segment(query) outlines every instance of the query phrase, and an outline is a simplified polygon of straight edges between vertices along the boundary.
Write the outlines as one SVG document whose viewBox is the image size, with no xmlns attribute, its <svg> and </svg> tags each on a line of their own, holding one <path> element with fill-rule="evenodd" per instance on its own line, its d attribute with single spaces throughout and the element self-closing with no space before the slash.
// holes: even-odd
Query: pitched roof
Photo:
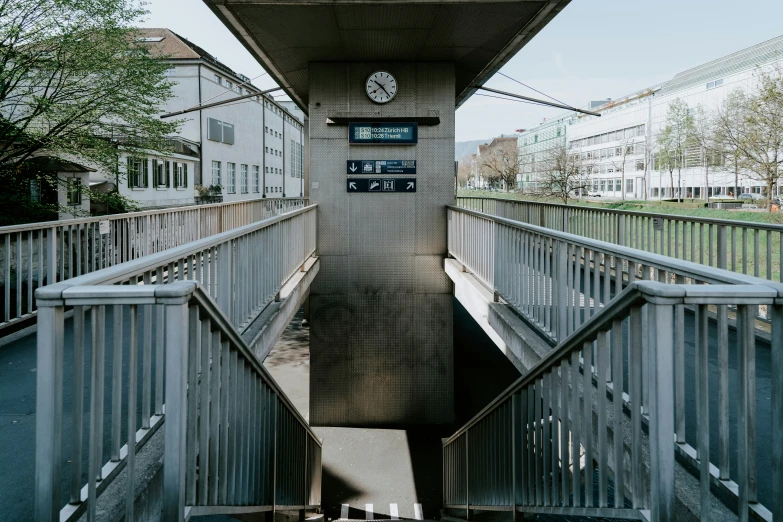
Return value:
<svg viewBox="0 0 783 522">
<path fill-rule="evenodd" d="M 698 66 L 676 74 L 672 79 L 664 84 L 661 90 L 662 93 L 678 91 L 691 86 L 707 82 L 716 79 L 763 64 L 783 59 L 783 36 L 779 36 Z"/>
<path fill-rule="evenodd" d="M 138 34 L 137 42 L 149 51 L 150 55 L 154 57 L 159 57 L 171 60 L 186 60 L 201 59 L 221 70 L 238 78 L 242 76 L 221 62 L 201 47 L 168 29 L 164 28 L 137 28 Z"/>
</svg>

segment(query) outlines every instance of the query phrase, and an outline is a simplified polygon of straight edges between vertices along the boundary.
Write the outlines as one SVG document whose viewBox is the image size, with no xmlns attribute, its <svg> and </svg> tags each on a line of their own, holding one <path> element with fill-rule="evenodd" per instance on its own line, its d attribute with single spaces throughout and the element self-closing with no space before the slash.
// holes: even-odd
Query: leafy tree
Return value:
<svg viewBox="0 0 783 522">
<path fill-rule="evenodd" d="M 783 72 L 778 67 L 771 70 L 757 69 L 756 74 L 756 84 L 752 92 L 734 91 L 719 108 L 716 119 L 721 139 L 728 146 L 729 150 L 736 151 L 737 163 L 749 177 L 764 184 L 768 200 L 768 211 L 772 208 L 771 197 L 774 187 L 780 183 L 783 175 Z"/>
<path fill-rule="evenodd" d="M 29 199 L 29 181 L 36 177 L 56 189 L 66 182 L 50 172 L 32 172 L 23 165 L 36 155 L 50 155 L 86 164 L 119 178 L 119 156 L 124 153 L 146 156 L 152 151 L 165 152 L 168 148 L 166 136 L 176 132 L 180 121 L 161 121 L 157 116 L 161 107 L 172 95 L 172 83 L 166 79 L 167 64 L 151 56 L 137 40 L 137 34 L 131 25 L 146 13 L 139 0 L 0 0 L 0 181 L 11 190 L 0 192 L 0 205 L 6 200 L 15 200 L 24 215 L 24 201 Z M 35 217 L 35 204 L 29 203 L 30 216 L 19 216 L 20 222 Z M 90 193 L 90 198 L 103 199 L 102 195 Z"/>
<path fill-rule="evenodd" d="M 693 143 L 694 125 L 693 117 L 687 104 L 678 98 L 669 104 L 664 128 L 659 132 L 658 137 L 659 160 L 665 168 L 669 171 L 673 198 L 675 193 L 673 179 L 673 170 L 678 170 L 678 188 L 676 192 L 679 201 L 682 197 L 682 169 L 685 163 L 685 155 L 687 147 Z"/>
</svg>

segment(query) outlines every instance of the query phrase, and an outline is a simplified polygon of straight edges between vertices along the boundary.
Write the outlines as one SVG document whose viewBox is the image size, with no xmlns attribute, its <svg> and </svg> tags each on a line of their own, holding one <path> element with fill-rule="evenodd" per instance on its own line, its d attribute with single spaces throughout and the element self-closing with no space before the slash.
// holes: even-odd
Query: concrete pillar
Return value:
<svg viewBox="0 0 783 522">
<path fill-rule="evenodd" d="M 317 240 L 322 269 L 311 287 L 310 302 L 311 351 L 310 422 L 314 425 L 338 425 L 441 424 L 453 421 L 452 287 L 442 267 L 446 252 L 447 227 L 445 205 L 454 204 L 453 171 L 455 86 L 453 63 L 394 63 L 311 63 L 309 67 L 310 199 L 319 205 Z M 346 161 L 350 159 L 413 159 L 417 160 L 416 193 L 347 193 Z M 404 121 L 416 121 L 416 116 L 440 116 L 439 125 L 419 124 L 417 145 L 348 145 L 348 124 L 328 124 L 326 119 L 338 115 L 353 118 L 400 118 Z M 396 76 L 399 90 L 394 99 L 382 106 L 373 103 L 364 92 L 367 76 L 380 69 Z"/>
</svg>

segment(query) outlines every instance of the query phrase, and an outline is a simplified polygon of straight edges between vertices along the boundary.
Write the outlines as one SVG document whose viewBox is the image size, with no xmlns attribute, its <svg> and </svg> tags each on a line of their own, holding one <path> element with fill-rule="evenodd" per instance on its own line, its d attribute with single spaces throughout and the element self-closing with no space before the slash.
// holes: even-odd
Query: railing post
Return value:
<svg viewBox="0 0 783 522">
<path fill-rule="evenodd" d="M 625 215 L 618 214 L 617 233 L 617 244 L 621 246 L 625 246 Z"/>
<path fill-rule="evenodd" d="M 59 521 L 61 478 L 61 451 L 62 401 L 64 318 L 64 307 L 61 299 L 48 300 L 40 297 L 40 289 L 37 293 L 38 315 L 36 384 L 36 422 L 35 445 L 36 449 L 35 472 L 35 495 L 34 518 L 37 522 L 50 521 Z"/>
<path fill-rule="evenodd" d="M 727 230 L 726 225 L 718 225 L 717 230 L 717 268 L 726 270 L 727 264 L 727 253 L 728 249 L 727 240 Z"/>
<path fill-rule="evenodd" d="M 57 282 L 57 227 L 52 227 L 48 229 L 46 240 L 46 272 L 47 278 L 46 283 L 48 286 Z"/>
<path fill-rule="evenodd" d="M 563 241 L 558 241 L 557 289 L 557 341 L 561 342 L 568 336 L 567 321 L 568 283 L 567 285 L 568 275 L 568 245 Z"/>
<path fill-rule="evenodd" d="M 232 317 L 230 312 L 232 300 L 232 280 L 231 276 L 232 270 L 232 242 L 228 241 L 220 245 L 219 257 L 219 261 L 217 265 L 219 273 L 218 278 L 218 303 L 221 308 L 227 317 Z"/>
<path fill-rule="evenodd" d="M 187 301 L 195 287 L 193 283 L 162 285 L 157 291 L 159 303 L 164 305 L 165 321 L 165 365 L 166 371 L 165 394 L 166 411 L 164 444 L 163 505 L 162 520 L 180 521 L 184 519 L 185 495 L 187 396 L 187 385 L 189 342 L 188 311 Z"/>
<path fill-rule="evenodd" d="M 649 323 L 651 344 L 648 351 L 648 365 L 650 389 L 650 426 L 649 430 L 651 473 L 651 508 L 652 522 L 667 522 L 674 521 L 674 449 L 673 445 L 674 419 L 673 409 L 674 403 L 673 389 L 674 383 L 672 374 L 673 362 L 673 305 L 668 303 L 657 303 L 653 301 L 649 306 Z"/>
<path fill-rule="evenodd" d="M 469 428 L 465 432 L 466 459 L 465 464 L 465 492 L 466 496 L 465 501 L 465 506 L 466 512 L 465 514 L 466 520 L 470 520 L 470 515 L 469 488 Z"/>
<path fill-rule="evenodd" d="M 783 301 L 783 296 L 779 292 L 778 303 L 770 307 L 771 317 L 771 372 L 772 380 L 771 384 L 772 452 L 772 495 L 770 501 L 773 520 L 783 520 Z"/>
</svg>

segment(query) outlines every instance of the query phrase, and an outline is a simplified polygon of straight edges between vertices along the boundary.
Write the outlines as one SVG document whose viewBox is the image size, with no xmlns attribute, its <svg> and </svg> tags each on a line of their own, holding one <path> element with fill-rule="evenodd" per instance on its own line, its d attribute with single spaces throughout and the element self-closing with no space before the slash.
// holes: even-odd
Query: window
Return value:
<svg viewBox="0 0 783 522">
<path fill-rule="evenodd" d="M 218 76 L 220 75 L 215 74 L 214 76 L 214 80 L 217 84 L 222 86 L 222 77 Z"/>
<path fill-rule="evenodd" d="M 226 80 L 226 88 L 229 90 L 233 90 L 233 82 L 229 81 L 231 80 Z"/>
<path fill-rule="evenodd" d="M 269 167 L 267 166 L 265 166 L 265 173 L 267 173 L 268 175 L 269 171 Z"/>
<path fill-rule="evenodd" d="M 169 186 L 169 162 L 153 159 L 152 162 L 152 167 L 154 175 L 155 183 L 156 187 L 160 188 L 164 188 Z"/>
<path fill-rule="evenodd" d="M 636 171 L 643 171 L 645 166 L 644 161 L 636 161 Z"/>
<path fill-rule="evenodd" d="M 621 192 L 622 190 L 622 180 L 623 179 L 619 178 L 615 180 L 615 191 L 617 192 Z"/>
<path fill-rule="evenodd" d="M 72 206 L 81 205 L 81 179 L 77 177 L 67 178 L 67 204 Z"/>
<path fill-rule="evenodd" d="M 236 189 L 235 168 L 235 163 L 227 162 L 227 187 L 228 193 L 235 193 Z"/>
<path fill-rule="evenodd" d="M 241 193 L 248 193 L 248 166 L 245 164 L 240 164 L 241 187 Z"/>
<path fill-rule="evenodd" d="M 626 193 L 633 193 L 633 186 L 634 184 L 632 179 L 627 179 L 626 182 Z"/>
<path fill-rule="evenodd" d="M 265 133 L 269 133 L 269 131 L 268 126 L 263 127 L 265 128 Z"/>
<path fill-rule="evenodd" d="M 721 86 L 723 83 L 723 79 L 717 79 L 719 80 L 712 81 L 707 83 L 706 86 L 707 89 L 710 89 Z"/>
<path fill-rule="evenodd" d="M 255 165 L 253 167 L 253 191 L 257 193 L 260 191 L 260 173 L 259 166 Z"/>
<path fill-rule="evenodd" d="M 606 190 L 606 180 L 602 180 L 604 179 L 600 180 L 600 190 L 601 192 L 605 192 Z"/>
<path fill-rule="evenodd" d="M 269 153 L 269 148 L 267 147 L 265 147 L 265 153 Z"/>
<path fill-rule="evenodd" d="M 233 124 L 212 118 L 207 118 L 207 138 L 212 141 L 222 142 L 230 145 L 234 145 L 234 128 Z"/>
<path fill-rule="evenodd" d="M 218 186 L 222 186 L 221 171 L 221 162 L 212 160 L 212 185 Z"/>
<path fill-rule="evenodd" d="M 187 163 L 180 163 L 174 162 L 174 188 L 185 188 L 188 186 L 187 177 Z"/>
<path fill-rule="evenodd" d="M 145 159 L 127 157 L 127 166 L 128 184 L 130 188 L 146 188 L 148 185 L 148 161 Z"/>
</svg>

